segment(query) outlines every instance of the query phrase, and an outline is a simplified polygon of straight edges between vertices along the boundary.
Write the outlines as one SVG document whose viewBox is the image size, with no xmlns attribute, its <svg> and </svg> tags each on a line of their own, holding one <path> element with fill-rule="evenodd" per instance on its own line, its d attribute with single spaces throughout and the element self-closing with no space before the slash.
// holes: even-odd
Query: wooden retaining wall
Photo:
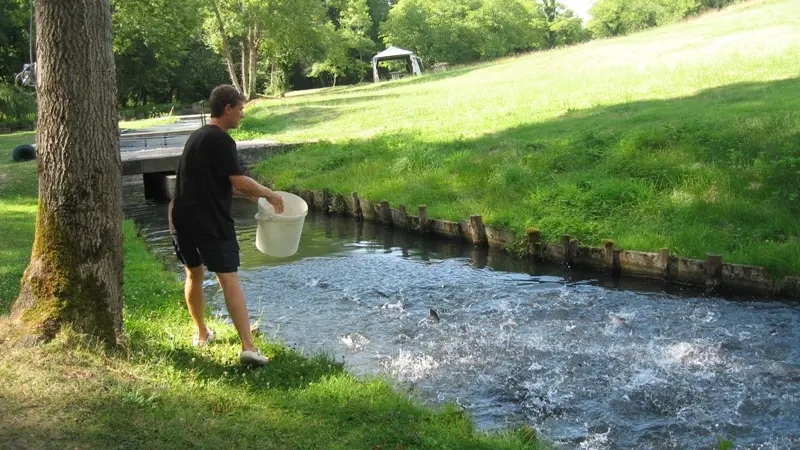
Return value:
<svg viewBox="0 0 800 450">
<path fill-rule="evenodd" d="M 709 253 L 705 260 L 688 259 L 674 255 L 666 248 L 654 253 L 617 249 L 612 240 L 606 240 L 600 248 L 580 245 L 579 241 L 564 233 L 559 243 L 546 242 L 541 239 L 541 232 L 535 228 L 528 229 L 525 238 L 520 238 L 511 230 L 485 225 L 478 214 L 457 222 L 428 218 L 426 205 L 419 205 L 415 214 L 411 214 L 404 204 L 393 209 L 387 200 L 377 201 L 362 198 L 355 192 L 348 195 L 330 192 L 326 189 L 321 191 L 289 189 L 306 200 L 311 210 L 354 217 L 358 220 L 370 221 L 405 230 L 469 242 L 476 246 L 503 249 L 526 245 L 528 257 L 534 260 L 574 267 L 588 268 L 616 275 L 632 275 L 688 285 L 705 286 L 709 292 L 725 290 L 734 293 L 743 293 L 765 297 L 784 296 L 800 299 L 800 277 L 786 277 L 782 280 L 776 280 L 762 267 L 724 263 L 723 256 Z"/>
</svg>

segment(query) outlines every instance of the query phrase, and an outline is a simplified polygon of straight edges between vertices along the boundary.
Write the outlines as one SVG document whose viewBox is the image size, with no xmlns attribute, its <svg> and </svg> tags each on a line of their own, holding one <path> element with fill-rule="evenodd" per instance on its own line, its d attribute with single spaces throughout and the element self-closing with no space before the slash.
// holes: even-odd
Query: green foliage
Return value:
<svg viewBox="0 0 800 450">
<path fill-rule="evenodd" d="M 381 29 L 382 38 L 386 44 L 406 48 L 415 52 L 422 58 L 431 62 L 446 61 L 453 63 L 472 61 L 478 59 L 479 54 L 473 47 L 474 37 L 466 23 L 467 13 L 471 9 L 460 0 L 400 0 L 390 11 L 387 19 Z"/>
<path fill-rule="evenodd" d="M 390 2 L 386 0 L 367 0 L 367 2 L 372 23 L 370 29 L 370 38 L 377 44 L 382 44 L 379 35 L 379 27 L 387 18 L 393 2 Z"/>
<path fill-rule="evenodd" d="M 569 9 L 563 4 L 555 0 L 537 0 L 535 6 L 539 15 L 539 19 L 544 21 L 545 33 L 545 48 L 551 48 L 583 42 L 589 38 L 588 32 L 584 29 L 582 19 L 575 16 L 573 11 Z"/>
<path fill-rule="evenodd" d="M 32 125 L 35 119 L 37 106 L 36 107 L 35 97 L 21 91 L 10 84 L 4 83 L 0 83 L 0 127 L 5 127 L 14 128 Z"/>
<path fill-rule="evenodd" d="M 198 32 L 202 22 L 203 0 L 190 0 L 178 2 L 163 0 L 113 0 L 114 46 L 119 98 L 121 106 L 133 106 L 151 103 L 181 102 L 190 103 L 207 98 L 213 86 L 225 81 L 224 66 L 221 59 L 207 49 Z"/>
<path fill-rule="evenodd" d="M 579 17 L 573 15 L 571 11 L 567 12 L 557 17 L 549 26 L 550 31 L 555 38 L 553 42 L 553 47 L 567 46 L 587 41 L 591 36 L 587 29 L 583 25 L 583 20 Z"/>
<path fill-rule="evenodd" d="M 536 19 L 535 12 L 522 1 L 516 0 L 401 0 L 390 11 L 388 17 L 381 30 L 384 41 L 389 45 L 394 45 L 412 50 L 429 62 L 445 61 L 451 63 L 461 63 L 503 56 L 516 52 L 542 47 L 546 24 Z"/>
<path fill-rule="evenodd" d="M 376 49 L 375 44 L 369 36 L 372 25 L 372 19 L 366 0 L 329 0 L 329 13 L 334 15 L 335 20 L 327 23 L 322 34 L 322 52 L 324 56 L 312 65 L 310 76 L 319 77 L 328 73 L 332 78 L 332 83 L 335 87 L 338 78 L 348 76 L 359 81 L 363 80 L 370 66 L 369 62 Z"/>
<path fill-rule="evenodd" d="M 382 28 L 382 35 L 387 44 L 394 45 L 413 50 L 424 59 L 431 62 L 444 61 L 451 63 L 461 63 L 484 59 L 491 59 L 525 51 L 573 44 L 587 40 L 588 36 L 581 19 L 575 16 L 572 11 L 554 0 L 447 0 L 401 0 L 390 12 L 387 20 Z"/>
<path fill-rule="evenodd" d="M 0 82 L 13 83 L 16 73 L 20 72 L 24 64 L 30 62 L 31 55 L 29 30 L 30 8 L 30 0 L 0 0 Z"/>
<path fill-rule="evenodd" d="M 704 9 L 720 9 L 731 4 L 739 0 L 698 0 Z"/>
<path fill-rule="evenodd" d="M 728 0 L 598 0 L 590 11 L 592 18 L 587 26 L 593 37 L 609 37 L 623 35 L 674 22 L 680 19 L 710 8 L 720 8 L 732 2 Z"/>
<path fill-rule="evenodd" d="M 480 7 L 468 13 L 466 21 L 473 35 L 473 47 L 482 59 L 487 59 L 500 57 L 541 46 L 545 31 L 540 23 L 535 22 L 533 13 L 519 1 L 497 0 L 482 0 Z"/>
<path fill-rule="evenodd" d="M 309 57 L 320 38 L 320 25 L 323 21 L 325 9 L 323 3 L 317 0 L 216 0 L 225 32 L 224 37 L 220 31 L 218 21 L 213 11 L 207 15 L 204 24 L 206 41 L 210 47 L 223 56 L 223 44 L 226 40 L 233 50 L 244 52 L 249 58 L 240 57 L 237 61 L 243 61 L 239 68 L 244 72 L 244 65 L 256 64 L 256 69 L 252 73 L 240 74 L 248 79 L 248 86 L 242 86 L 243 90 L 252 97 L 255 91 L 272 90 L 282 91 L 285 87 L 285 72 L 287 67 L 296 62 L 308 62 Z M 265 72 L 269 73 L 266 83 L 257 81 Z M 279 86 L 268 87 L 277 82 Z"/>
</svg>

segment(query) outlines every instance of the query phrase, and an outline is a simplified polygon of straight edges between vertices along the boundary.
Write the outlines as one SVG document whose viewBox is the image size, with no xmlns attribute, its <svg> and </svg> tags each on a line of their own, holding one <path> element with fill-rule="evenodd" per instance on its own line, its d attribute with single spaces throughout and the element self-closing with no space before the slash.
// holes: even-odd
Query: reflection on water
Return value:
<svg viewBox="0 0 800 450">
<path fill-rule="evenodd" d="M 259 319 L 266 334 L 312 352 L 326 352 L 343 361 L 357 374 L 387 374 L 399 382 L 414 386 L 428 402 L 454 401 L 466 408 L 481 428 L 529 423 L 562 448 L 710 448 L 717 436 L 730 437 L 746 448 L 800 448 L 800 311 L 796 306 L 777 302 L 749 302 L 700 297 L 700 292 L 664 286 L 633 278 L 616 279 L 593 273 L 566 272 L 559 267 L 534 265 L 498 252 L 478 252 L 472 248 L 351 221 L 311 214 L 307 219 L 299 253 L 288 260 L 275 260 L 255 250 L 255 205 L 245 201 L 234 202 L 243 260 L 241 276 L 252 316 Z M 145 237 L 156 252 L 173 261 L 179 274 L 166 229 L 166 206 L 145 203 L 134 188 L 126 186 L 127 214 L 147 229 Z M 207 298 L 217 313 L 224 317 L 224 300 L 214 285 L 207 290 Z M 437 311 L 440 321 L 429 320 L 430 308 Z"/>
</svg>

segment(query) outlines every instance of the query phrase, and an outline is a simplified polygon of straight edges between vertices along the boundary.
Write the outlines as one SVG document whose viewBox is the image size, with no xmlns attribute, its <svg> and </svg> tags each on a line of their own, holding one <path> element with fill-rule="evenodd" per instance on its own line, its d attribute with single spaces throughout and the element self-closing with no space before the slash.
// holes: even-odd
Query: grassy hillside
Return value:
<svg viewBox="0 0 800 450">
<path fill-rule="evenodd" d="M 482 213 L 486 222 L 520 231 L 537 225 L 550 240 L 567 232 L 583 242 L 597 244 L 604 238 L 615 239 L 622 249 L 654 250 L 665 246 L 684 256 L 703 257 L 707 251 L 724 253 L 726 261 L 768 266 L 776 275 L 800 272 L 800 75 L 800 0 L 778 0 L 746 3 L 687 22 L 631 36 L 515 58 L 413 79 L 296 94 L 284 100 L 263 101 L 250 107 L 237 139 L 264 137 L 285 141 L 313 138 L 331 140 L 331 144 L 313 146 L 263 163 L 257 172 L 281 186 L 324 187 L 410 205 L 427 202 L 432 217 L 455 219 Z"/>
</svg>

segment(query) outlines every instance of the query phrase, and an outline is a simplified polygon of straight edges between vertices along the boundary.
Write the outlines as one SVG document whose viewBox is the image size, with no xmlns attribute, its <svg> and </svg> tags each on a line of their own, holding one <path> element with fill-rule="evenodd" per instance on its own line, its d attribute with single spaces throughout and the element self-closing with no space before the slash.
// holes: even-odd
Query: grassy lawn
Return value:
<svg viewBox="0 0 800 450">
<path fill-rule="evenodd" d="M 5 152 L 10 152 L 16 146 L 24 144 L 34 144 L 36 139 L 36 134 L 32 131 L 20 132 L 4 135 L 0 135 L 0 154 L 5 155 Z M 141 129 L 150 127 L 156 125 L 161 125 L 175 123 L 178 119 L 173 116 L 167 116 L 158 118 L 128 121 L 119 121 L 119 129 Z M 7 161 L 0 161 L 0 164 L 4 164 Z"/>
<path fill-rule="evenodd" d="M 179 120 L 174 116 L 166 116 L 162 117 L 147 119 L 127 121 L 119 121 L 119 129 L 141 129 L 151 127 L 155 125 L 162 125 L 175 123 Z"/>
<path fill-rule="evenodd" d="M 4 159 L 0 159 L 0 164 L 5 164 L 11 161 L 11 150 L 19 145 L 28 144 L 35 144 L 35 132 L 31 131 L 27 131 L 25 132 L 18 132 L 4 135 L 0 135 L 0 154 Z M 1 170 L 6 171 L 4 166 Z"/>
<path fill-rule="evenodd" d="M 602 239 L 614 239 L 620 248 L 653 251 L 665 246 L 682 256 L 704 258 L 707 252 L 723 253 L 726 261 L 765 266 L 776 276 L 800 273 L 800 87 L 800 0 L 750 2 L 687 22 L 626 37 L 509 59 L 415 79 L 326 90 L 256 103 L 250 107 L 237 139 L 264 137 L 279 140 L 321 139 L 331 141 L 263 162 L 256 172 L 283 187 L 325 188 L 405 205 L 429 204 L 429 216 L 455 220 L 480 213 L 489 224 L 509 227 L 521 234 L 529 226 L 539 227 L 548 240 L 556 240 L 565 232 L 585 243 L 599 245 Z"/>
<path fill-rule="evenodd" d="M 0 380 L 14 380 L 0 383 L 0 448 L 154 448 L 365 449 L 519 449 L 540 447 L 526 430 L 488 434 L 476 431 L 468 417 L 454 407 L 432 410 L 413 400 L 412 393 L 395 392 L 385 380 L 358 380 L 325 356 L 307 358 L 279 343 L 258 340 L 259 347 L 274 360 L 263 370 L 243 370 L 238 363 L 238 339 L 232 326 L 211 320 L 211 327 L 218 331 L 218 343 L 200 350 L 191 346 L 192 327 L 183 300 L 182 286 L 147 249 L 131 222 L 125 222 L 125 341 L 119 350 L 108 351 L 68 331 L 52 343 L 31 349 L 14 349 L 2 342 L 3 328 L 9 324 L 0 316 Z M 30 256 L 36 210 L 36 163 L 11 163 L 10 150 L 0 151 L 0 275 L 0 315 L 7 314 L 18 291 L 19 282 Z"/>
</svg>

